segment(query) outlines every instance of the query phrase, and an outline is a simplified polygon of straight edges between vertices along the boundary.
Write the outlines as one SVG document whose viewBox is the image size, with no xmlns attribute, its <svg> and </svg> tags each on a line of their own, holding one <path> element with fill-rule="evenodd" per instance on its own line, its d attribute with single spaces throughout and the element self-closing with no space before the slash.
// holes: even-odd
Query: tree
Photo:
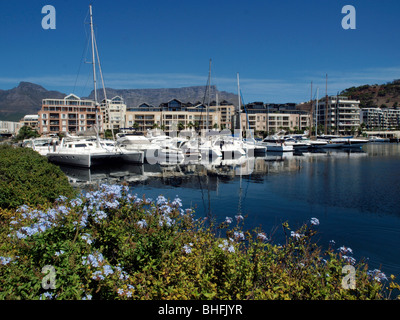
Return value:
<svg viewBox="0 0 400 320">
<path fill-rule="evenodd" d="M 37 131 L 28 126 L 23 126 L 19 131 L 16 137 L 16 140 L 20 141 L 21 140 L 33 138 L 39 137 L 40 135 Z"/>
<path fill-rule="evenodd" d="M 183 123 L 181 122 L 179 122 L 177 128 L 178 126 L 178 131 L 180 131 L 184 129 L 185 127 Z"/>
<path fill-rule="evenodd" d="M 194 127 L 194 124 L 190 121 L 187 125 L 188 129 L 189 127 L 190 129 Z"/>
<path fill-rule="evenodd" d="M 133 128 L 137 131 L 139 128 L 139 124 L 135 122 L 133 124 Z"/>
</svg>

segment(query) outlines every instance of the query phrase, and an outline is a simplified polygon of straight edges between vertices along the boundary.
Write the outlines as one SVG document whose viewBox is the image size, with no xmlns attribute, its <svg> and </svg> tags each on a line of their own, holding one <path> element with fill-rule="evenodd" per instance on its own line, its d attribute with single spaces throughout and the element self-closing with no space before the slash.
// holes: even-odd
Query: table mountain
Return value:
<svg viewBox="0 0 400 320">
<path fill-rule="evenodd" d="M 24 115 L 31 114 L 36 114 L 41 109 L 42 99 L 50 98 L 57 99 L 65 98 L 66 94 L 58 91 L 50 91 L 39 85 L 28 82 L 20 82 L 18 86 L 12 89 L 6 90 L 0 90 L 0 120 L 19 121 Z M 191 86 L 193 87 L 153 89 L 117 89 L 107 88 L 107 97 L 111 98 L 117 95 L 121 96 L 125 101 L 128 107 L 135 107 L 145 102 L 152 105 L 157 106 L 164 102 L 167 102 L 173 99 L 177 99 L 185 103 L 188 102 L 195 103 L 199 101 L 203 102 L 206 86 Z M 218 91 L 218 99 L 220 103 L 224 100 L 237 105 L 237 98 L 236 94 L 223 91 Z M 211 86 L 211 101 L 215 100 L 216 86 Z M 99 100 L 103 99 L 103 90 L 98 90 Z M 94 99 L 93 90 L 88 98 Z M 206 102 L 209 100 L 207 96 Z"/>
<path fill-rule="evenodd" d="M 112 98 L 117 95 L 122 97 L 127 105 L 127 107 L 136 107 L 143 103 L 147 103 L 154 106 L 158 106 L 162 103 L 167 102 L 173 99 L 177 99 L 185 103 L 189 102 L 194 103 L 199 102 L 203 102 L 207 86 L 192 86 L 190 87 L 155 89 L 118 89 L 106 88 L 107 98 Z M 211 101 L 216 100 L 216 96 L 215 93 L 218 92 L 218 101 L 221 102 L 225 100 L 237 106 L 238 99 L 236 94 L 231 93 L 224 91 L 218 91 L 215 86 L 211 86 Z M 99 101 L 104 98 L 103 90 L 98 90 Z M 92 91 L 89 98 L 94 99 L 94 92 Z M 208 96 L 205 97 L 205 104 L 208 100 Z"/>
</svg>

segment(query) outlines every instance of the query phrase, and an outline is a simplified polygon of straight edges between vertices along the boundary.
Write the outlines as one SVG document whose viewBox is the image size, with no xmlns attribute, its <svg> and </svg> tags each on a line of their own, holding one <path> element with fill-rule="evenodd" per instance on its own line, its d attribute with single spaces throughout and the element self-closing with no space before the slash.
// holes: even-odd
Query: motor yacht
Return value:
<svg viewBox="0 0 400 320">
<path fill-rule="evenodd" d="M 293 152 L 294 148 L 293 149 L 293 145 L 288 145 L 281 139 L 277 136 L 268 136 L 261 141 L 263 142 L 259 142 L 259 145 L 266 147 L 268 153 L 269 152 Z"/>
</svg>

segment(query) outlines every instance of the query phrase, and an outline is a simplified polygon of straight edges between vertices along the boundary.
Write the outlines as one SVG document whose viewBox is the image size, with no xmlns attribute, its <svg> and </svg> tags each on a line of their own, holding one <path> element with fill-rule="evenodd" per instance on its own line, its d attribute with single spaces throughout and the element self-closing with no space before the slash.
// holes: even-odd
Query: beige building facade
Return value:
<svg viewBox="0 0 400 320">
<path fill-rule="evenodd" d="M 117 130 L 125 126 L 126 116 L 126 105 L 122 97 L 116 96 L 111 99 L 103 100 L 100 105 L 100 109 L 103 115 L 103 126 L 104 130 L 110 129 Z"/>
<path fill-rule="evenodd" d="M 207 113 L 208 115 L 208 128 L 222 129 L 225 128 L 231 129 L 232 125 L 231 117 L 234 112 L 235 106 L 228 104 L 217 106 L 210 106 L 207 112 L 207 107 L 202 104 L 186 104 L 174 99 L 157 107 L 144 103 L 134 108 L 128 108 L 126 112 L 125 129 L 132 129 L 145 134 L 149 129 L 159 128 L 167 133 L 188 128 L 193 128 L 197 130 L 202 130 L 207 128 Z"/>
<path fill-rule="evenodd" d="M 77 133 L 86 131 L 91 129 L 95 129 L 96 125 L 96 111 L 95 102 L 92 100 L 84 100 L 71 93 L 63 99 L 43 99 L 42 104 L 42 109 L 38 112 L 39 118 L 39 134 L 60 133 Z M 98 114 L 98 120 L 100 132 L 104 129 L 102 127 L 103 117 L 99 109 Z"/>
</svg>

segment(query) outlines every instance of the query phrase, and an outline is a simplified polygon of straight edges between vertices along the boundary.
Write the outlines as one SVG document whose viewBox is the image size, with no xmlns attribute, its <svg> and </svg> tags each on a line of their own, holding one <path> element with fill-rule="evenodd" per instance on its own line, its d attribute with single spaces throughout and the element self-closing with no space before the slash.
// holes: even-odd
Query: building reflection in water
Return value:
<svg viewBox="0 0 400 320">
<path fill-rule="evenodd" d="M 146 163 L 141 165 L 129 164 L 125 164 L 114 166 L 86 168 L 59 166 L 68 178 L 71 184 L 78 188 L 92 187 L 102 183 L 109 183 L 109 184 L 125 182 L 129 184 L 142 183 L 147 184 L 151 180 L 155 188 L 157 184 L 177 186 L 193 184 L 193 187 L 200 187 L 199 182 L 211 182 L 215 176 L 227 181 L 235 179 L 237 177 L 248 177 L 254 180 L 261 179 L 266 175 L 301 171 L 303 162 L 314 162 L 330 160 L 337 158 L 353 158 L 362 157 L 368 155 L 365 151 L 358 150 L 344 150 L 309 152 L 283 152 L 285 153 L 274 152 L 268 153 L 262 157 L 242 157 L 237 159 L 225 160 L 218 158 L 211 162 L 204 160 L 190 161 L 177 164 L 170 164 L 166 163 L 158 164 L 150 164 Z M 208 177 L 206 181 L 204 177 Z"/>
</svg>

